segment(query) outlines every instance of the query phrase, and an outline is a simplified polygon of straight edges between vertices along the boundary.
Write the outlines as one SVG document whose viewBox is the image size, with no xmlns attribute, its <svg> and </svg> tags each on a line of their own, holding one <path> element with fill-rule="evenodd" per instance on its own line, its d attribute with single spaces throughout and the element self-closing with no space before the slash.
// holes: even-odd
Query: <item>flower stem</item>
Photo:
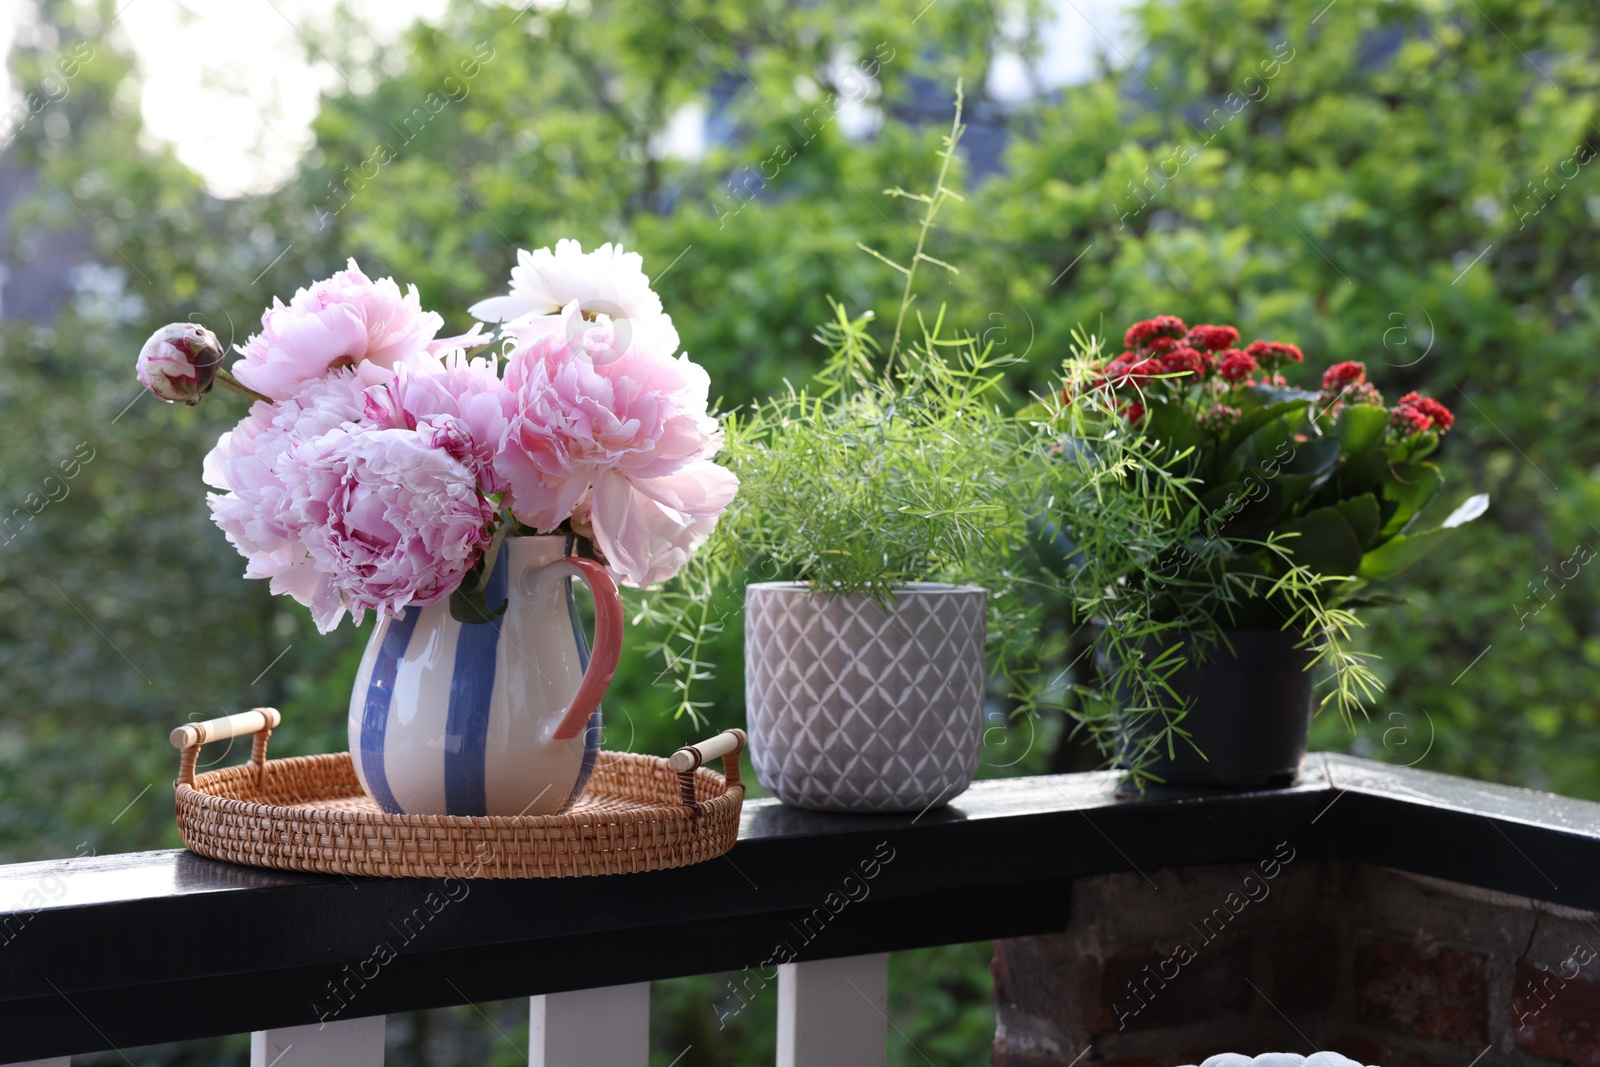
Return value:
<svg viewBox="0 0 1600 1067">
<path fill-rule="evenodd" d="M 272 402 L 270 398 L 243 385 L 226 370 L 218 369 L 214 380 L 215 384 L 243 396 L 260 401 Z"/>
</svg>

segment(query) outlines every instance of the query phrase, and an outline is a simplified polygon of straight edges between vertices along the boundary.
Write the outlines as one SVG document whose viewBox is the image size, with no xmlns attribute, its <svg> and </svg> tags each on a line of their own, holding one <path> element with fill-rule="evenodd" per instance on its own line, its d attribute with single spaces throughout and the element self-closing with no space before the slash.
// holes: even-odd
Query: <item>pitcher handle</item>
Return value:
<svg viewBox="0 0 1600 1067">
<path fill-rule="evenodd" d="M 613 677 L 619 661 L 623 634 L 623 609 L 617 585 L 604 567 L 595 561 L 580 557 L 570 556 L 545 565 L 540 576 L 565 574 L 583 579 L 589 587 L 595 607 L 595 624 L 594 645 L 588 666 L 576 693 L 553 734 L 555 740 L 568 740 L 578 736 L 599 704 Z"/>
</svg>

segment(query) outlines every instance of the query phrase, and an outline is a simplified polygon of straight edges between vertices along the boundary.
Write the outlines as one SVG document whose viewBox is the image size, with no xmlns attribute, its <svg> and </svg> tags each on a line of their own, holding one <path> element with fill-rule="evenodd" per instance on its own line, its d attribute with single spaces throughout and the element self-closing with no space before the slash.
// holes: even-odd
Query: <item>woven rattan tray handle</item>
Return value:
<svg viewBox="0 0 1600 1067">
<path fill-rule="evenodd" d="M 732 728 L 702 742 L 680 748 L 668 760 L 669 767 L 679 775 L 683 804 L 698 811 L 700 806 L 696 798 L 694 783 L 694 772 L 707 761 L 719 757 L 723 758 L 724 778 L 729 788 L 741 787 L 739 757 L 747 742 L 746 734 L 742 729 Z"/>
<path fill-rule="evenodd" d="M 198 753 L 201 746 L 208 741 L 221 740 L 247 734 L 255 734 L 250 763 L 260 767 L 265 767 L 267 743 L 272 729 L 281 723 L 281 714 L 274 708 L 258 708 L 250 711 L 177 727 L 170 735 L 171 744 L 180 751 L 180 771 L 176 785 L 193 784 Z"/>
</svg>

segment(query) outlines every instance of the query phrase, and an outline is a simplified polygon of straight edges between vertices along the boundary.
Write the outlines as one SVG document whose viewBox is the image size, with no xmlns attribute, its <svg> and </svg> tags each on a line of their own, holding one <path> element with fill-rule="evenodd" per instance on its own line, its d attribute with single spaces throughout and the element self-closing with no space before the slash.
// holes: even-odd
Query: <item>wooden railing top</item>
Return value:
<svg viewBox="0 0 1600 1067">
<path fill-rule="evenodd" d="M 1600 804 L 1330 754 L 1312 754 L 1301 782 L 1287 789 L 1230 793 L 1155 788 L 1142 798 L 1118 798 L 1110 772 L 981 781 L 949 806 L 914 816 L 846 816 L 794 810 L 766 800 L 747 801 L 739 843 L 727 857 L 685 869 L 611 878 L 511 881 L 345 879 L 237 867 L 174 850 L 0 866 L 0 1062 L 558 991 L 752 967 L 769 978 L 774 964 L 1052 931 L 1065 926 L 1072 880 L 1089 875 L 1262 860 L 1284 841 L 1299 854 L 1371 863 L 1584 909 L 1600 910 Z"/>
</svg>

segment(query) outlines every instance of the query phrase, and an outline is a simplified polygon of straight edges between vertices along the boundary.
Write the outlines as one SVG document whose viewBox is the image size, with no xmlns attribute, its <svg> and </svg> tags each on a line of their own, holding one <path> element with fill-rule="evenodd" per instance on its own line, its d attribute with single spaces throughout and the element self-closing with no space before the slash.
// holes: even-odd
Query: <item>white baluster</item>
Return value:
<svg viewBox="0 0 1600 1067">
<path fill-rule="evenodd" d="M 529 1067 L 647 1067 L 649 1055 L 649 984 L 641 983 L 530 997 Z"/>
<path fill-rule="evenodd" d="M 371 1016 L 362 1018 L 252 1032 L 250 1067 L 382 1067 L 384 1056 L 385 1016 Z"/>
<path fill-rule="evenodd" d="M 779 968 L 777 1067 L 882 1067 L 886 1064 L 888 957 L 886 953 L 784 965 Z"/>
</svg>

